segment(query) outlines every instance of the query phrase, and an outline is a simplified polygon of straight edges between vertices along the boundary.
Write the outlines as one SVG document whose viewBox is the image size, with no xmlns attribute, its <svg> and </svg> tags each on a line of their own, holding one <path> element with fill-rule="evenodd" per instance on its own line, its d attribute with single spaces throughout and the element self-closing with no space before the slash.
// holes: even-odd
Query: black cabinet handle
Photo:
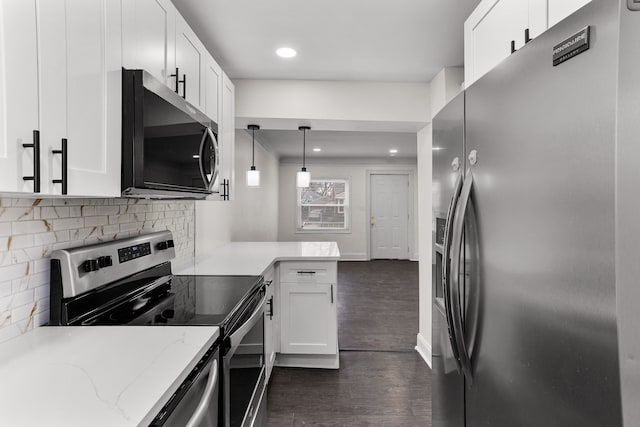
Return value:
<svg viewBox="0 0 640 427">
<path fill-rule="evenodd" d="M 177 66 L 175 69 L 175 74 L 171 74 L 170 77 L 174 77 L 175 79 L 175 90 L 174 88 L 175 93 L 179 93 L 179 82 L 180 84 L 179 77 L 179 69 Z"/>
<path fill-rule="evenodd" d="M 316 273 L 316 271 L 297 271 L 297 274 L 302 275 L 315 275 Z"/>
<path fill-rule="evenodd" d="M 525 44 L 529 43 L 532 40 L 530 36 L 530 31 L 528 28 L 524 30 Z"/>
<path fill-rule="evenodd" d="M 61 179 L 54 179 L 51 181 L 55 184 L 62 184 L 62 194 L 65 195 L 67 194 L 68 177 L 67 173 L 68 169 L 68 156 L 67 139 L 62 137 L 61 144 L 61 150 L 52 150 L 52 154 L 61 154 L 62 158 L 62 175 Z"/>
<path fill-rule="evenodd" d="M 269 304 L 269 310 L 268 315 L 270 319 L 273 319 L 274 313 L 273 300 L 273 296 L 272 296 L 267 303 Z"/>
<path fill-rule="evenodd" d="M 183 75 L 183 80 L 182 80 L 179 82 L 183 84 L 183 96 L 182 94 L 183 99 L 186 99 L 186 74 Z"/>
<path fill-rule="evenodd" d="M 34 193 L 39 193 L 41 188 L 41 184 L 40 151 L 40 132 L 37 130 L 33 130 L 33 143 L 29 144 L 23 144 L 23 148 L 34 148 L 33 159 L 33 176 L 23 176 L 23 181 L 34 181 Z"/>
<path fill-rule="evenodd" d="M 511 55 L 512 54 L 516 52 L 515 44 L 515 40 L 512 40 L 511 43 L 510 47 L 511 51 Z"/>
<path fill-rule="evenodd" d="M 227 178 L 222 181 L 222 200 L 226 201 L 230 200 L 230 182 Z"/>
</svg>

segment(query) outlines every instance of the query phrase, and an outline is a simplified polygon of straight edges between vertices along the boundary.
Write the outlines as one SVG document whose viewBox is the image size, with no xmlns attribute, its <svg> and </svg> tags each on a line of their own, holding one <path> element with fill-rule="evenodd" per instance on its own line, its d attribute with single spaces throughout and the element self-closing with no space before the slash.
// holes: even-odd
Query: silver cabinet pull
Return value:
<svg viewBox="0 0 640 427">
<path fill-rule="evenodd" d="M 445 314 L 447 325 L 449 339 L 453 355 L 459 372 L 462 372 L 458 354 L 457 343 L 455 336 L 455 331 L 452 322 L 452 314 L 451 303 L 449 295 L 449 286 L 451 263 L 450 253 L 451 249 L 452 227 L 459 198 L 463 185 L 463 178 L 462 171 L 460 171 L 454 185 L 454 192 L 448 208 L 444 234 L 443 255 L 444 261 L 442 265 L 442 276 L 443 290 Z"/>
<path fill-rule="evenodd" d="M 451 294 L 450 297 L 452 308 L 452 317 L 455 339 L 459 355 L 460 364 L 463 372 L 470 386 L 473 380 L 471 362 L 469 354 L 464 338 L 463 325 L 460 302 L 460 266 L 462 253 L 461 249 L 464 236 L 463 232 L 465 216 L 470 203 L 470 197 L 473 184 L 473 176 L 470 170 L 466 173 L 464 185 L 461 191 L 453 226 L 452 249 L 453 255 L 451 259 L 452 264 L 451 269 L 451 275 L 452 285 L 450 289 Z"/>
<path fill-rule="evenodd" d="M 185 427 L 195 427 L 200 425 L 205 415 L 214 396 L 214 394 L 218 380 L 218 361 L 214 358 L 210 369 L 209 376 L 205 390 L 201 399 L 193 414 L 187 423 Z"/>
</svg>

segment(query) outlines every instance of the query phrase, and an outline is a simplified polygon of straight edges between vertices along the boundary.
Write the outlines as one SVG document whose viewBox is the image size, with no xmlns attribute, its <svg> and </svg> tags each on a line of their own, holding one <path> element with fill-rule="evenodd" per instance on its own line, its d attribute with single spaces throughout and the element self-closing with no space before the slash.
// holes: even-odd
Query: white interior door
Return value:
<svg viewBox="0 0 640 427">
<path fill-rule="evenodd" d="M 371 258 L 378 259 L 409 259 L 408 231 L 409 219 L 409 176 L 405 174 L 371 174 L 371 198 Z"/>
</svg>

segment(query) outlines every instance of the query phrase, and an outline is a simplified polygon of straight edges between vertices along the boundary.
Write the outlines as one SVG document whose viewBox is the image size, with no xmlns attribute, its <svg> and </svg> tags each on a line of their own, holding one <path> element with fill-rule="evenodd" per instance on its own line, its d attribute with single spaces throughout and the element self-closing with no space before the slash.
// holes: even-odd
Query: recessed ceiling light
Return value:
<svg viewBox="0 0 640 427">
<path fill-rule="evenodd" d="M 389 153 L 394 154 L 398 153 L 398 150 L 396 149 L 391 149 L 390 148 Z"/>
<path fill-rule="evenodd" d="M 297 54 L 296 50 L 293 49 L 288 47 L 282 47 L 276 50 L 277 55 L 283 58 L 292 58 L 296 56 Z"/>
<path fill-rule="evenodd" d="M 315 147 L 317 148 L 313 148 L 313 151 L 316 152 L 320 152 L 322 151 L 321 148 Z"/>
<path fill-rule="evenodd" d="M 433 148 L 432 146 L 432 151 L 439 151 L 445 149 L 442 147 L 434 146 Z"/>
<path fill-rule="evenodd" d="M 192 155 L 193 159 L 199 159 L 200 157 L 198 154 L 194 154 Z"/>
</svg>

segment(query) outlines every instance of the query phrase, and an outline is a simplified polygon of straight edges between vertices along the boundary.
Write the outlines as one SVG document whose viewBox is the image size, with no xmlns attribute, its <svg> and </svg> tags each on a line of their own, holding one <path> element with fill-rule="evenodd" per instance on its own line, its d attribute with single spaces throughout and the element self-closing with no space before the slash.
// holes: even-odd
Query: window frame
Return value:
<svg viewBox="0 0 640 427">
<path fill-rule="evenodd" d="M 296 218 L 295 229 L 295 234 L 351 234 L 351 177 L 312 177 L 311 183 L 316 182 L 330 181 L 339 182 L 344 182 L 345 186 L 345 196 L 343 204 L 322 205 L 328 207 L 338 207 L 338 211 L 344 214 L 344 228 L 337 228 L 333 229 L 329 228 L 325 229 L 302 229 L 302 207 L 306 205 L 301 204 L 301 197 L 303 189 L 299 188 L 295 188 L 296 193 L 295 206 L 295 214 Z"/>
</svg>

